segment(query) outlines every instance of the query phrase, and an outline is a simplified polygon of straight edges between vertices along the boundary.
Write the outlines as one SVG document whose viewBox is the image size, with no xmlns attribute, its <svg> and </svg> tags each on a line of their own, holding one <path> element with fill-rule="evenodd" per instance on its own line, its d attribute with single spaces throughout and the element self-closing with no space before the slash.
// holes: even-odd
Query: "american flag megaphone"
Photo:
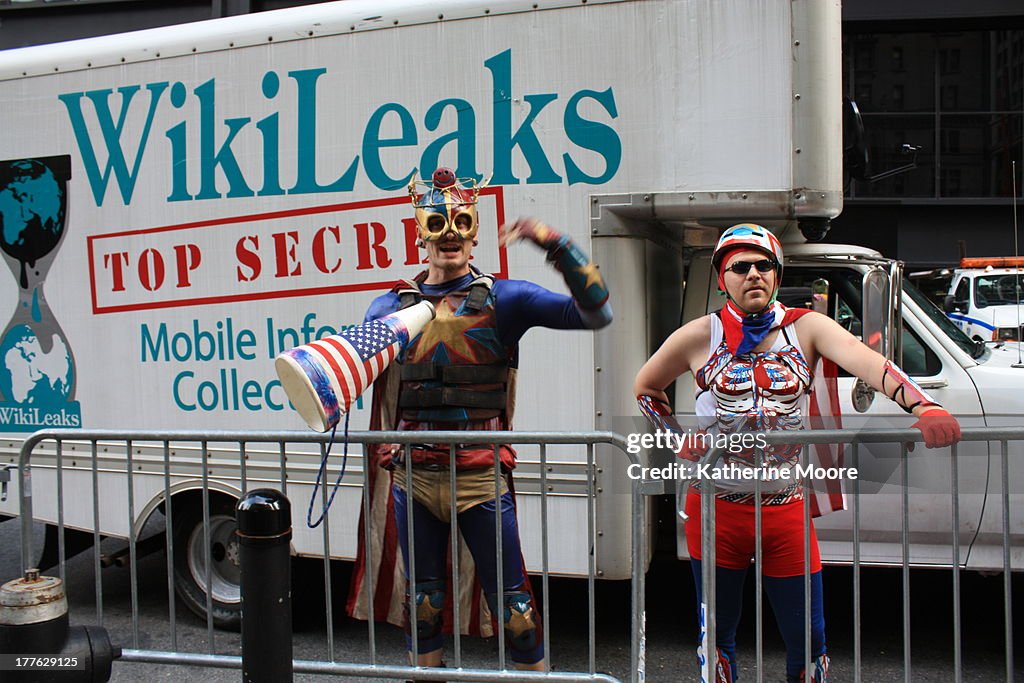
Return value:
<svg viewBox="0 0 1024 683">
<path fill-rule="evenodd" d="M 354 402 L 435 316 L 435 309 L 429 301 L 422 301 L 414 305 L 383 317 L 351 328 L 308 344 L 299 346 L 279 354 L 275 360 L 275 368 L 283 388 L 292 404 L 311 429 L 324 433 L 336 425 Z"/>
</svg>

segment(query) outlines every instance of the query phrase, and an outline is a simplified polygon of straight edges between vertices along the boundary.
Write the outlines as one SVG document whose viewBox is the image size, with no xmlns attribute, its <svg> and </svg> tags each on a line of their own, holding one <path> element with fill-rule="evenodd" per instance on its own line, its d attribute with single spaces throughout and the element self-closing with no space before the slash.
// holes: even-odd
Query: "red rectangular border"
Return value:
<svg viewBox="0 0 1024 683">
<path fill-rule="evenodd" d="M 207 220 L 168 226 L 131 230 L 86 236 L 92 310 L 95 315 L 111 313 L 183 307 L 211 304 L 274 299 L 358 291 L 386 290 L 392 287 L 398 279 L 378 282 L 272 291 L 249 294 L 227 295 L 102 307 L 98 305 L 94 256 L 94 242 L 103 239 L 218 226 L 257 220 L 268 220 L 401 204 L 409 201 L 407 195 L 403 197 L 355 202 Z M 482 189 L 481 195 L 495 195 L 497 220 L 499 226 L 505 222 L 504 213 L 503 187 L 497 186 Z M 507 252 L 504 246 L 498 246 L 500 269 L 495 275 L 503 280 L 508 278 Z"/>
</svg>

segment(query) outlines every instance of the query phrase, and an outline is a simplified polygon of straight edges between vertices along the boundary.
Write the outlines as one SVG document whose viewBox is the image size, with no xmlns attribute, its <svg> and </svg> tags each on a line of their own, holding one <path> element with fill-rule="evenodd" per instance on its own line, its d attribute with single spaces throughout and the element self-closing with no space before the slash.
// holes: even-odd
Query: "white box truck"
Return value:
<svg viewBox="0 0 1024 683">
<path fill-rule="evenodd" d="M 706 251 L 723 226 L 742 221 L 766 223 L 790 242 L 787 272 L 858 290 L 865 275 L 888 284 L 899 265 L 854 246 L 800 247 L 804 235 L 818 238 L 841 209 L 843 193 L 839 1 L 835 0 L 500 0 L 378 1 L 350 0 L 0 53 L 0 97 L 6 133 L 0 137 L 2 248 L 12 274 L 0 288 L 0 310 L 12 315 L 0 344 L 0 427 L 5 465 L 16 464 L 20 440 L 36 429 L 59 426 L 105 429 L 303 429 L 273 374 L 274 354 L 360 321 L 371 299 L 423 267 L 405 187 L 413 173 L 428 175 L 439 164 L 453 166 L 459 176 L 493 177 L 481 200 L 481 231 L 474 261 L 480 269 L 562 290 L 561 280 L 530 247 L 498 248 L 497 225 L 518 215 L 535 215 L 569 234 L 599 262 L 611 290 L 616 322 L 599 333 L 532 331 L 522 343 L 516 428 L 534 430 L 637 429 L 631 384 L 638 367 L 679 322 L 717 307 Z M 970 424 L 988 424 L 991 410 L 1017 417 L 1022 411 L 1019 390 L 990 400 L 977 378 L 1012 384 L 997 349 L 978 355 L 911 293 L 903 294 L 903 324 L 924 350 L 925 385 Z M 560 454 L 553 473 L 551 571 L 569 576 L 587 573 L 584 453 L 579 449 Z M 622 456 L 598 450 L 596 563 L 599 577 L 630 577 L 630 486 Z M 140 451 L 133 480 L 136 517 L 127 521 L 123 452 L 100 452 L 101 532 L 125 538 L 164 503 L 162 454 Z M 66 458 L 64 523 L 79 530 L 93 527 L 89 459 Z M 332 510 L 331 555 L 353 558 L 361 477 L 350 472 Z M 527 562 L 539 566 L 538 466 L 524 449 L 519 476 Z M 225 456 L 208 472 L 218 505 L 212 521 L 230 538 L 230 506 L 239 490 L 238 465 Z M 194 506 L 202 480 L 194 453 L 172 456 L 173 495 Z M 35 458 L 35 513 L 56 520 L 52 459 Z M 937 549 L 949 544 L 948 517 L 934 518 L 914 562 L 951 563 Z M 317 457 L 289 458 L 289 493 L 304 510 Z M 839 512 L 823 537 L 826 560 L 849 559 L 850 521 Z M 897 561 L 891 519 L 865 520 L 878 562 Z M 980 545 L 998 522 L 981 491 L 963 532 Z M 322 538 L 296 517 L 294 551 L 305 556 L 322 553 Z M 850 292 L 835 313 L 854 325 L 861 305 Z M 230 571 L 223 572 L 217 599 L 231 607 Z M 18 494 L 14 481 L 0 512 L 16 515 Z M 184 530 L 180 554 L 196 553 L 196 534 Z M 353 412 L 352 428 L 365 428 L 368 402 Z M 899 318 L 869 315 L 863 325 L 895 325 Z M 689 409 L 684 387 L 676 393 L 681 412 Z M 203 585 L 203 571 L 177 577 Z M 977 551 L 969 565 L 991 565 Z M 890 409 L 881 399 L 867 410 Z"/>
</svg>

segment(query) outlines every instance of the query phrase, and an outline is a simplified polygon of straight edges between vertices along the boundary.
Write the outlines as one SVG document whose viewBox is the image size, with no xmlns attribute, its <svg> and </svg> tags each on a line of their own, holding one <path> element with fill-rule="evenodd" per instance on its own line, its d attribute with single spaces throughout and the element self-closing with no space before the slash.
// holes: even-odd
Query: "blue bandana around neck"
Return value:
<svg viewBox="0 0 1024 683">
<path fill-rule="evenodd" d="M 748 353 L 757 347 L 765 338 L 771 329 L 775 321 L 775 316 L 773 311 L 768 310 L 757 314 L 752 314 L 745 316 L 742 323 L 743 337 L 737 351 L 737 355 Z"/>
<path fill-rule="evenodd" d="M 734 355 L 742 355 L 753 351 L 766 337 L 771 330 L 778 325 L 779 319 L 777 313 L 782 307 L 775 302 L 760 312 L 751 314 L 744 312 L 729 299 L 724 308 L 722 318 L 724 331 L 727 343 L 731 349 L 735 345 Z M 736 344 L 736 337 L 740 337 L 738 344 Z"/>
</svg>

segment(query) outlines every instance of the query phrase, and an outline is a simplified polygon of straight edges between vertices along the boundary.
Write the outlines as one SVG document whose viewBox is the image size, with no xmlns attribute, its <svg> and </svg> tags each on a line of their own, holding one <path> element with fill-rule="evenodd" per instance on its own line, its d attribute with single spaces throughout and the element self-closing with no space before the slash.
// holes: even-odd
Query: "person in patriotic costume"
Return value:
<svg viewBox="0 0 1024 683">
<path fill-rule="evenodd" d="M 960 423 L 897 367 L 859 341 L 829 317 L 806 309 L 790 309 L 777 302 L 783 263 L 782 245 L 773 233 L 756 224 L 739 224 L 724 231 L 711 258 L 727 301 L 721 310 L 689 322 L 673 333 L 640 370 L 633 386 L 642 413 L 660 429 L 675 424 L 665 389 L 683 373 L 693 372 L 697 391 L 696 413 L 703 432 L 690 434 L 677 455 L 693 462 L 706 453 L 704 434 L 803 428 L 805 420 L 814 428 L 829 416 L 822 406 L 829 390 L 820 378 L 834 375 L 835 364 L 865 381 L 918 418 L 916 424 L 929 448 L 947 446 L 960 440 Z M 823 614 L 820 554 L 812 523 L 809 529 L 811 593 L 811 615 L 804 613 L 803 498 L 808 494 L 814 516 L 842 506 L 842 496 L 805 492 L 800 480 L 775 482 L 761 493 L 764 586 L 786 645 L 786 681 L 825 683 L 829 680 Z M 745 577 L 754 554 L 754 495 L 749 484 L 716 480 L 716 651 L 712 656 L 715 683 L 734 683 L 739 672 L 734 648 Z M 685 499 L 685 531 L 698 600 L 701 605 L 701 517 L 699 487 L 695 481 Z M 724 464 L 785 466 L 795 464 L 800 447 L 773 446 L 726 452 Z M 805 672 L 804 623 L 810 619 L 812 673 Z M 828 449 L 819 449 L 816 456 L 829 458 Z"/>
<path fill-rule="evenodd" d="M 429 183 L 411 182 L 410 193 L 416 214 L 419 245 L 427 250 L 428 269 L 371 302 L 365 320 L 373 320 L 427 299 L 435 306 L 436 316 L 375 384 L 370 429 L 498 431 L 512 429 L 519 340 L 532 327 L 578 330 L 603 328 L 613 320 L 607 289 L 595 264 L 567 237 L 533 218 L 521 218 L 499 229 L 502 245 L 524 238 L 545 250 L 549 261 L 561 272 L 572 296 L 561 295 L 526 281 L 496 279 L 469 264 L 478 231 L 477 200 L 481 187 L 472 179 L 458 179 L 450 169 L 438 168 Z M 442 666 L 444 634 L 451 631 L 452 600 L 459 599 L 462 632 L 488 636 L 495 632 L 490 615 L 502 615 L 510 657 L 517 669 L 545 670 L 539 614 L 522 560 L 511 473 L 517 457 L 510 445 L 498 443 L 503 493 L 495 499 L 495 445 L 455 445 L 456 511 L 462 549 L 459 553 L 460 596 L 450 595 L 450 444 L 417 444 L 411 449 L 415 558 L 414 614 L 410 616 L 407 584 L 409 557 L 407 522 L 409 490 L 402 449 L 384 446 L 371 452 L 372 538 L 363 539 L 361 522 L 359 557 L 349 599 L 349 614 L 404 625 L 409 653 L 416 633 L 419 666 Z M 502 521 L 503 587 L 497 589 L 496 516 Z M 366 599 L 365 553 L 371 554 L 374 590 L 372 615 Z"/>
</svg>

